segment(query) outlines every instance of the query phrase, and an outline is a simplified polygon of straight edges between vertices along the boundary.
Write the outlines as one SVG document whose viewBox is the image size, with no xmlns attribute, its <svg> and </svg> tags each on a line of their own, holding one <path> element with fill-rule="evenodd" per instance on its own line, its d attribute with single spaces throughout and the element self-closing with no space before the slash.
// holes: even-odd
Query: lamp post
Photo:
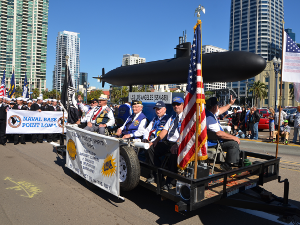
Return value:
<svg viewBox="0 0 300 225">
<path fill-rule="evenodd" d="M 245 107 L 248 105 L 247 102 L 248 86 L 248 80 L 247 78 L 246 85 L 246 91 L 245 95 L 246 93 L 245 98 Z"/>
<path fill-rule="evenodd" d="M 279 57 L 278 60 L 275 56 L 273 59 L 273 60 L 275 75 L 276 84 L 275 87 L 275 110 L 277 113 L 277 105 L 278 89 L 278 73 L 280 69 L 281 61 L 281 60 Z"/>
<path fill-rule="evenodd" d="M 87 90 L 89 87 L 90 83 L 87 83 L 85 80 L 84 85 L 85 90 L 84 99 L 85 103 L 87 103 Z"/>
</svg>

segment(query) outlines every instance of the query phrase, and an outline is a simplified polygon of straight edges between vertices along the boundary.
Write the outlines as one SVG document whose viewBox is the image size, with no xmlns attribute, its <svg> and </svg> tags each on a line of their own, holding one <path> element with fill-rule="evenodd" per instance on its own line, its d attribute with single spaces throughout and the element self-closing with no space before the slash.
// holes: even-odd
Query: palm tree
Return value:
<svg viewBox="0 0 300 225">
<path fill-rule="evenodd" d="M 257 81 L 250 85 L 249 90 L 249 92 L 252 92 L 252 96 L 255 98 L 256 106 L 257 104 L 258 97 L 261 101 L 262 100 L 268 96 L 267 93 L 267 88 L 266 84 L 263 83 L 259 81 Z"/>
</svg>

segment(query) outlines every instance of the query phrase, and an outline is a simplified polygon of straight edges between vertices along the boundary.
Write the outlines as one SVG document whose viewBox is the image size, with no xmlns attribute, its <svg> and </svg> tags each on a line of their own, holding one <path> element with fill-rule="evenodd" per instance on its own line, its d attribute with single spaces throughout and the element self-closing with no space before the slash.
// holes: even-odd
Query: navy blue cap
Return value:
<svg viewBox="0 0 300 225">
<path fill-rule="evenodd" d="M 158 108 L 166 107 L 165 103 L 162 101 L 158 101 L 154 107 L 153 109 Z"/>
<path fill-rule="evenodd" d="M 172 103 L 176 103 L 174 102 L 179 103 L 181 103 L 179 104 L 184 103 L 184 100 L 180 97 L 175 97 L 172 99 Z"/>
</svg>

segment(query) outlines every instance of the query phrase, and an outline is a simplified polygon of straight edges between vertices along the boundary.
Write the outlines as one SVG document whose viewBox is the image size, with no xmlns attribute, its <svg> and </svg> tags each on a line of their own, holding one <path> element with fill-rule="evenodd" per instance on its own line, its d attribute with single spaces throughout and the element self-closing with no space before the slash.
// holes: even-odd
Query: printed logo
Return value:
<svg viewBox="0 0 300 225">
<path fill-rule="evenodd" d="M 74 160 L 75 160 L 77 154 L 76 151 L 76 147 L 75 142 L 71 139 L 69 139 L 67 145 L 67 150 L 71 159 Z"/>
<path fill-rule="evenodd" d="M 133 124 L 135 126 L 137 126 L 139 123 L 138 119 L 137 121 L 136 119 Z"/>
<path fill-rule="evenodd" d="M 62 128 L 63 126 L 63 116 L 61 117 L 60 117 L 57 122 L 58 126 Z M 65 119 L 64 119 L 64 123 L 66 126 L 67 122 L 67 117 L 65 117 L 64 116 Z"/>
<path fill-rule="evenodd" d="M 21 122 L 22 122 L 20 117 L 17 115 L 13 115 L 8 119 L 8 123 L 10 127 L 14 128 L 18 128 L 21 124 Z"/>
<path fill-rule="evenodd" d="M 107 155 L 106 159 L 104 161 L 102 168 L 102 175 L 105 176 L 110 177 L 116 174 L 116 163 L 114 157 L 113 159 L 113 155 Z"/>
</svg>

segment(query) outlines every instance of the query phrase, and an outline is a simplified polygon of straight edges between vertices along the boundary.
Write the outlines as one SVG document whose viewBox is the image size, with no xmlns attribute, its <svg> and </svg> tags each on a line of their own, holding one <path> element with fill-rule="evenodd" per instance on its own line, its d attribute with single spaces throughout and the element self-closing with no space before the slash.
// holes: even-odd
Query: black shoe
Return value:
<svg viewBox="0 0 300 225">
<path fill-rule="evenodd" d="M 24 142 L 20 143 L 23 144 L 27 144 Z"/>
<path fill-rule="evenodd" d="M 165 190 L 171 190 L 173 187 L 174 186 L 170 183 L 168 184 L 163 185 L 162 189 Z"/>
<path fill-rule="evenodd" d="M 14 145 L 18 145 L 20 143 L 14 143 Z"/>
<path fill-rule="evenodd" d="M 34 144 L 36 144 L 36 141 L 33 141 L 35 142 L 31 142 Z"/>
<path fill-rule="evenodd" d="M 220 168 L 224 171 L 229 171 L 233 169 L 228 165 L 230 164 L 224 163 L 223 162 L 220 166 Z"/>
<path fill-rule="evenodd" d="M 4 146 L 6 146 L 6 143 L 1 144 Z"/>
</svg>

